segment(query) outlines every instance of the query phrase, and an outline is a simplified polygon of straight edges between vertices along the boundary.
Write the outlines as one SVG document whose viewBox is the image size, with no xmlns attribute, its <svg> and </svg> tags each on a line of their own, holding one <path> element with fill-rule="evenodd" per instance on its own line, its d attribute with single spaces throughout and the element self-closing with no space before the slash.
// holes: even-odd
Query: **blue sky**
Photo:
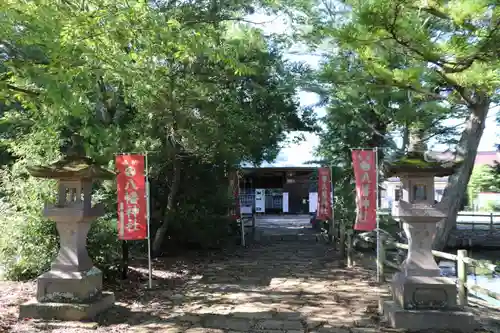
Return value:
<svg viewBox="0 0 500 333">
<path fill-rule="evenodd" d="M 304 133 L 304 140 L 298 143 L 286 144 L 283 148 L 275 161 L 269 165 L 274 166 L 304 166 L 306 162 L 314 159 L 313 153 L 315 148 L 319 143 L 319 139 L 316 134 Z M 269 16 L 262 14 L 255 14 L 248 17 L 248 20 L 255 22 L 257 27 L 263 29 L 264 33 L 287 34 L 291 31 L 290 26 L 283 16 Z M 480 151 L 491 151 L 495 150 L 495 144 L 500 143 L 500 128 L 495 120 L 496 114 L 500 112 L 500 106 L 490 110 L 485 130 L 478 149 Z M 318 68 L 319 57 L 311 54 L 288 54 L 287 57 L 291 60 L 305 62 L 314 68 Z M 318 97 L 315 93 L 301 92 L 297 95 L 302 106 L 308 106 L 315 105 L 318 101 Z M 429 144 L 430 148 L 443 151 L 450 148 L 444 145 L 433 145 L 431 141 Z M 316 107 L 315 112 L 319 118 L 323 117 L 325 113 L 324 109 Z M 451 126 L 456 125 L 464 120 L 459 119 L 455 121 L 451 120 L 444 124 Z M 290 138 L 296 134 L 298 133 L 291 133 Z"/>
</svg>

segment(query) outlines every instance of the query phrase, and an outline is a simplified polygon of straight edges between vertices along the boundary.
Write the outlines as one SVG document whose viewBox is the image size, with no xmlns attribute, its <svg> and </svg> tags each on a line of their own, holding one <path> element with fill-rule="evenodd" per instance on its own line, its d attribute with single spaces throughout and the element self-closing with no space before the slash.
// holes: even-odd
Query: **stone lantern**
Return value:
<svg viewBox="0 0 500 333">
<path fill-rule="evenodd" d="M 434 192 L 434 177 L 449 176 L 454 172 L 459 163 L 426 151 L 426 146 L 422 141 L 420 135 L 413 133 L 408 154 L 398 161 L 386 166 L 386 176 L 398 176 L 402 184 L 402 194 L 400 200 L 394 203 L 392 210 L 393 217 L 400 220 L 408 240 L 408 252 L 407 257 L 401 266 L 401 270 L 394 275 L 391 285 L 393 300 L 381 302 L 381 310 L 387 319 L 393 327 L 412 330 L 431 329 L 456 329 L 460 331 L 469 332 L 475 328 L 476 324 L 471 314 L 460 309 L 457 304 L 457 287 L 452 279 L 440 276 L 440 270 L 432 254 L 432 246 L 437 228 L 437 223 L 447 216 L 447 207 L 440 203 L 435 203 Z"/>
<path fill-rule="evenodd" d="M 101 204 L 93 205 L 91 193 L 93 181 L 100 179 L 110 179 L 114 178 L 114 173 L 98 166 L 89 158 L 71 152 L 58 161 L 47 166 L 40 166 L 27 168 L 32 176 L 57 180 L 58 186 L 57 201 L 53 204 L 46 204 L 43 215 L 55 222 L 60 239 L 60 246 L 58 254 L 52 263 L 50 270 L 38 277 L 36 299 L 21 305 L 20 310 L 20 318 L 58 319 L 63 320 L 79 320 L 92 318 L 98 313 L 112 306 L 114 302 L 114 297 L 112 293 L 102 291 L 102 272 L 94 266 L 87 252 L 86 246 L 87 236 L 92 221 L 105 214 Z"/>
</svg>

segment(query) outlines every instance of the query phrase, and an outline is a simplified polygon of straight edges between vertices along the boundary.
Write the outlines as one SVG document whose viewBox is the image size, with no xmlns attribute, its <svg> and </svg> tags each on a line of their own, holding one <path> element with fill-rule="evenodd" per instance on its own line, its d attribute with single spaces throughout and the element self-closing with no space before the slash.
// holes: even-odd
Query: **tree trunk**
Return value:
<svg viewBox="0 0 500 333">
<path fill-rule="evenodd" d="M 406 153 L 407 149 L 408 149 L 409 143 L 410 133 L 408 124 L 406 124 L 403 130 L 403 134 L 402 147 L 402 154 Z"/>
<path fill-rule="evenodd" d="M 180 159 L 176 153 L 175 155 L 173 165 L 173 178 L 170 190 L 168 195 L 166 208 L 162 223 L 156 232 L 153 242 L 152 247 L 152 254 L 156 257 L 160 255 L 164 239 L 166 234 L 168 230 L 169 222 L 175 204 L 178 191 L 179 191 L 181 178 L 181 163 Z"/>
<path fill-rule="evenodd" d="M 446 247 L 450 232 L 456 227 L 456 219 L 459 211 L 466 196 L 467 186 L 473 169 L 478 147 L 485 127 L 485 123 L 489 107 L 490 99 L 484 95 L 476 104 L 469 106 L 470 114 L 467 120 L 465 129 L 457 146 L 456 153 L 457 158 L 464 160 L 456 173 L 449 177 L 442 199 L 440 203 L 448 208 L 448 216 L 439 224 L 436 236 L 434 242 L 434 248 L 438 250 L 442 250 Z"/>
</svg>

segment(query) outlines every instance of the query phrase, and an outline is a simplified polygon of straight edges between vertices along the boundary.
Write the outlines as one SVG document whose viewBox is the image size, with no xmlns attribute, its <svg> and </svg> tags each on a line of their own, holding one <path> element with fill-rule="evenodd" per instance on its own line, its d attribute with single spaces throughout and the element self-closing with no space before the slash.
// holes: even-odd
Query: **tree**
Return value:
<svg viewBox="0 0 500 333">
<path fill-rule="evenodd" d="M 487 1 L 460 0 L 452 3 L 430 2 L 418 4 L 413 1 L 401 0 L 394 1 L 382 0 L 360 1 L 343 1 L 341 11 L 336 10 L 333 2 L 314 3 L 310 8 L 313 34 L 320 35 L 317 39 L 325 41 L 334 41 L 339 49 L 353 51 L 364 64 L 364 69 L 377 79 L 379 85 L 391 88 L 399 88 L 427 101 L 435 101 L 442 105 L 452 107 L 456 110 L 465 111 L 465 129 L 456 147 L 456 157 L 464 161 L 457 173 L 451 176 L 442 201 L 449 206 L 448 216 L 436 238 L 435 247 L 441 249 L 445 246 L 448 235 L 453 226 L 471 174 L 479 142 L 485 125 L 485 121 L 490 105 L 496 101 L 496 93 L 499 87 L 497 55 L 500 47 L 500 22 L 498 6 Z M 407 66 L 392 68 L 387 56 L 389 52 L 406 59 Z"/>
<path fill-rule="evenodd" d="M 474 167 L 468 186 L 468 197 L 470 201 L 469 203 L 472 205 L 480 192 L 500 192 L 500 184 L 496 176 L 494 168 L 488 165 L 482 165 Z"/>
<path fill-rule="evenodd" d="M 279 42 L 263 36 L 260 31 L 249 26 L 241 19 L 253 4 L 239 1 L 221 2 L 212 1 L 180 2 L 109 1 L 59 2 L 49 0 L 4 2 L 0 3 L 0 28 L 3 32 L 0 43 L 0 94 L 5 103 L 0 126 L 9 125 L 7 133 L 0 136 L 1 143 L 16 160 L 2 172 L 2 190 L 16 211 L 34 217 L 22 228 L 31 228 L 22 240 L 14 237 L 14 231 L 6 234 L 6 243 L 0 242 L 0 252 L 43 253 L 44 257 L 15 264 L 30 266 L 28 276 L 34 275 L 48 263 L 55 244 L 38 240 L 55 239 L 54 228 L 35 228 L 38 224 L 47 226 L 40 214 L 42 201 L 52 200 L 54 185 L 27 177 L 25 167 L 29 164 L 47 163 L 60 155 L 58 147 L 64 144 L 67 132 L 78 132 L 84 137 L 87 154 L 112 168 L 115 153 L 150 151 L 152 225 L 157 234 L 154 245 L 157 254 L 162 252 L 162 244 L 166 238 L 180 247 L 188 242 L 216 244 L 227 231 L 229 223 L 225 218 L 231 200 L 227 195 L 227 173 L 245 161 L 256 163 L 274 158 L 287 131 L 308 129 L 313 120 L 310 113 L 301 110 L 295 97 L 297 78 L 304 70 L 301 66 L 284 60 Z M 103 239 L 114 239 L 115 189 L 111 183 L 96 187 L 96 197 L 107 203 L 108 215 L 90 235 L 89 244 L 96 244 Z M 107 255 L 96 248 L 102 264 L 110 264 Z"/>
</svg>

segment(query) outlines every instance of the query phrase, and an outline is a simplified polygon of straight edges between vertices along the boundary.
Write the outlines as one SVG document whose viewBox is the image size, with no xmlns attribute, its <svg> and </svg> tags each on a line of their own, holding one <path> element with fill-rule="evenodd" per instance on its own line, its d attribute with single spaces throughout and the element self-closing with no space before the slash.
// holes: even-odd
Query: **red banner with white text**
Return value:
<svg viewBox="0 0 500 333">
<path fill-rule="evenodd" d="M 117 178 L 118 216 L 118 238 L 121 240 L 142 240 L 147 238 L 147 207 L 146 192 L 145 169 L 145 160 L 144 155 L 118 155 L 115 160 L 118 173 Z"/>
<path fill-rule="evenodd" d="M 317 215 L 317 219 L 322 220 L 328 220 L 332 218 L 331 178 L 330 168 L 318 168 L 318 196 Z"/>
<path fill-rule="evenodd" d="M 356 196 L 357 216 L 354 228 L 355 230 L 364 231 L 371 231 L 376 229 L 376 204 L 377 196 L 376 192 L 377 180 L 377 170 L 375 158 L 376 155 L 374 150 L 352 150 L 352 156 L 353 164 L 356 188 Z"/>
</svg>

